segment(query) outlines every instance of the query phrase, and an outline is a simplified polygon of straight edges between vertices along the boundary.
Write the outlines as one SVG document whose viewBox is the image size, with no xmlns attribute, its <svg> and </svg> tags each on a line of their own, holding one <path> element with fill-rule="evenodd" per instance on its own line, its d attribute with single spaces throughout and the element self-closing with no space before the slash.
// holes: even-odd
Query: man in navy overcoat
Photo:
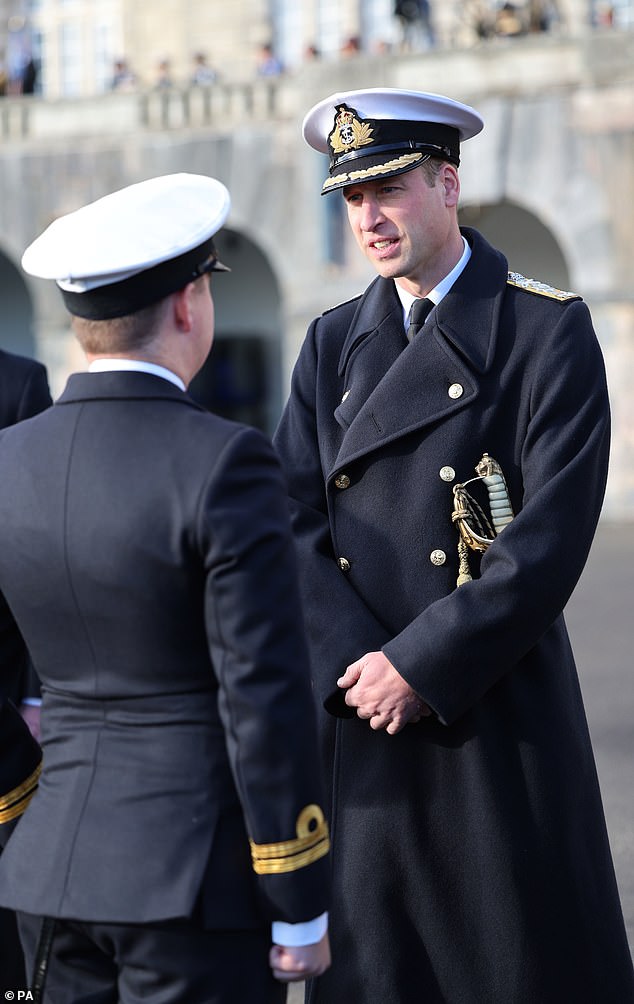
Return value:
<svg viewBox="0 0 634 1004">
<path fill-rule="evenodd" d="M 274 439 L 289 482 L 325 762 L 330 781 L 334 892 L 331 925 L 334 966 L 307 989 L 310 1004 L 621 1004 L 634 1000 L 634 982 L 578 679 L 562 613 L 586 560 L 602 504 L 608 460 L 609 412 L 603 361 L 587 308 L 579 297 L 510 272 L 506 259 L 477 233 L 457 226 L 459 145 L 483 127 L 475 110 L 437 95 L 374 89 L 333 95 L 314 107 L 303 122 L 306 141 L 331 157 L 324 192 L 342 190 L 353 235 L 379 275 L 360 297 L 327 311 L 312 323 L 296 364 L 289 401 Z"/>
<path fill-rule="evenodd" d="M 223 269 L 211 240 L 230 212 L 228 191 L 214 179 L 188 174 L 155 178 L 123 189 L 55 221 L 25 252 L 22 266 L 33 275 L 57 279 L 90 370 L 72 375 L 61 397 L 49 411 L 0 434 L 0 590 L 33 658 L 42 683 L 43 768 L 39 787 L 12 834 L 0 861 L 0 903 L 16 910 L 36 994 L 48 965 L 43 1000 L 52 1004 L 77 1004 L 91 1000 L 161 1004 L 278 1004 L 286 999 L 286 982 L 318 974 L 328 966 L 328 827 L 324 817 L 314 717 L 284 482 L 272 447 L 258 431 L 220 419 L 194 403 L 185 390 L 210 350 L 215 316 L 209 278 Z"/>
</svg>

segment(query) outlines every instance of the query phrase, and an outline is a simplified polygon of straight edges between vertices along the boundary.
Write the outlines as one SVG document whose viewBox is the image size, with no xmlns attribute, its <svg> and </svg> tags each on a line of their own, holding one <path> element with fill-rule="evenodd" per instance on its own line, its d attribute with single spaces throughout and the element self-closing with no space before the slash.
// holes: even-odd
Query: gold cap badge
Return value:
<svg viewBox="0 0 634 1004">
<path fill-rule="evenodd" d="M 355 110 L 344 104 L 336 106 L 336 111 L 334 128 L 328 137 L 328 144 L 332 153 L 336 155 L 348 152 L 373 143 L 373 127 L 367 122 L 361 122 Z"/>
</svg>

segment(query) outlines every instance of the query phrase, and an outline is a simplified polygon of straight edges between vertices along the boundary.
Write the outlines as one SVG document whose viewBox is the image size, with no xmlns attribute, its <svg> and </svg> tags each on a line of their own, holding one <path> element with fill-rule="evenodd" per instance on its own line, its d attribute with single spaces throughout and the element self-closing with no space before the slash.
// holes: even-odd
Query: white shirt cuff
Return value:
<svg viewBox="0 0 634 1004">
<path fill-rule="evenodd" d="M 272 923 L 272 942 L 283 947 L 300 947 L 316 943 L 320 941 L 328 929 L 328 913 L 326 912 L 310 921 L 293 924 L 277 921 Z"/>
</svg>

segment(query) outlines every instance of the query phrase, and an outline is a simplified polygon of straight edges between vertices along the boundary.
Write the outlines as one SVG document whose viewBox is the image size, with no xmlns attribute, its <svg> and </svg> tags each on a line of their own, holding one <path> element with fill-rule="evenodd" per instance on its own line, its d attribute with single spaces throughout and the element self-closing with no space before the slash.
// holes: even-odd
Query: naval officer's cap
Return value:
<svg viewBox="0 0 634 1004">
<path fill-rule="evenodd" d="M 412 170 L 431 157 L 437 157 L 458 166 L 460 158 L 460 143 L 476 135 L 483 127 L 483 120 L 473 108 L 442 95 L 390 88 L 371 88 L 336 93 L 316 104 L 303 119 L 303 135 L 307 144 L 330 157 L 329 176 L 322 187 L 322 194 L 353 184 L 390 177 Z"/>
<path fill-rule="evenodd" d="M 229 271 L 218 258 L 213 239 L 230 212 L 230 196 L 222 182 L 206 176 L 181 173 L 157 177 L 125 187 L 55 220 L 24 252 L 21 265 L 28 274 L 56 281 L 68 310 L 73 315 L 94 320 L 111 319 L 133 313 L 162 299 L 203 275 L 213 271 Z"/>
</svg>

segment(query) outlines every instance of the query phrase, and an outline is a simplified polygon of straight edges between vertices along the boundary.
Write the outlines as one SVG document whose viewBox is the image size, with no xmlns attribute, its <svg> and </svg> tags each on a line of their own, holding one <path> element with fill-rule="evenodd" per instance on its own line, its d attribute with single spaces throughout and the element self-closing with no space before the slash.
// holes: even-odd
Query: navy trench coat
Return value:
<svg viewBox="0 0 634 1004">
<path fill-rule="evenodd" d="M 623 1004 L 634 999 L 634 982 L 583 704 L 562 611 L 583 569 L 602 505 L 609 451 L 609 410 L 602 357 L 585 303 L 509 272 L 506 259 L 474 231 L 464 230 L 473 252 L 467 267 L 412 343 L 405 341 L 400 303 L 391 280 L 377 278 L 361 297 L 330 310 L 312 323 L 295 368 L 290 397 L 274 441 L 287 475 L 309 632 L 315 696 L 321 712 L 321 738 L 331 797 L 334 885 L 331 925 L 334 966 L 307 991 L 310 1004 Z M 435 714 L 391 737 L 352 715 L 335 684 L 347 665 L 369 651 L 382 650 Z M 473 580 L 457 589 L 458 559 L 452 484 L 470 479 L 484 451 L 496 459 L 504 471 L 516 516 L 478 561 L 470 560 Z"/>
</svg>

